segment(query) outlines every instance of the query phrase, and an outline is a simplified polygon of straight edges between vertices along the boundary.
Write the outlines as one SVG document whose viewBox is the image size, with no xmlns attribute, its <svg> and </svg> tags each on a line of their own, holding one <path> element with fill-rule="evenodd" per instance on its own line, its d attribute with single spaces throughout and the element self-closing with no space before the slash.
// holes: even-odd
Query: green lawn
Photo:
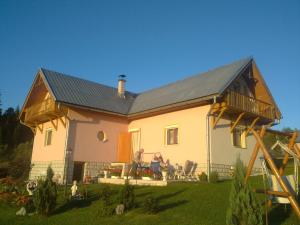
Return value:
<svg viewBox="0 0 300 225">
<path fill-rule="evenodd" d="M 0 225 L 16 225 L 20 224 L 24 225 L 28 224 L 33 225 L 37 224 L 44 225 L 66 225 L 87 224 L 91 225 L 95 224 L 114 225 L 121 224 L 119 225 L 166 224 L 176 224 L 184 225 L 186 224 L 221 225 L 225 224 L 226 211 L 228 203 L 228 197 L 230 189 L 230 181 L 225 181 L 214 184 L 204 183 L 173 183 L 165 187 L 135 187 L 137 202 L 140 204 L 148 195 L 154 195 L 160 199 L 160 212 L 155 215 L 147 215 L 139 207 L 126 213 L 121 216 L 114 216 L 106 218 L 98 216 L 99 202 L 98 198 L 99 194 L 100 184 L 89 185 L 88 188 L 92 195 L 89 201 L 82 202 L 76 206 L 63 204 L 63 193 L 61 189 L 59 199 L 59 203 L 54 214 L 49 217 L 35 216 L 16 217 L 15 213 L 18 209 L 4 204 L 0 205 Z M 282 206 L 272 208 L 270 213 L 269 224 L 284 224 L 293 225 L 300 224 L 296 216 L 289 207 L 286 209 Z M 250 179 L 253 186 L 262 185 L 262 180 L 258 177 Z M 112 186 L 111 186 L 115 192 L 114 197 L 116 197 L 120 186 Z M 263 195 L 259 196 L 263 199 Z"/>
</svg>

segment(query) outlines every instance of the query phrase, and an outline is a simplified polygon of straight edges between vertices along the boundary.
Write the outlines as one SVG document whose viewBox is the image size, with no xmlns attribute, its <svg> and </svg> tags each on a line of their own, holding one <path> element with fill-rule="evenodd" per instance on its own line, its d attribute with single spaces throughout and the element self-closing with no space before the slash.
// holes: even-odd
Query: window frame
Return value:
<svg viewBox="0 0 300 225">
<path fill-rule="evenodd" d="M 235 127 L 231 134 L 232 145 L 237 148 L 245 149 L 247 148 L 247 144 L 246 129 L 242 127 Z M 239 130 L 240 134 L 240 145 L 235 145 L 235 131 L 238 130 Z"/>
<path fill-rule="evenodd" d="M 46 147 L 50 146 L 51 144 L 52 146 L 53 138 L 53 128 L 49 128 L 45 130 L 44 145 Z M 49 136 L 49 132 L 51 132 L 50 142 L 48 145 Z"/>
<path fill-rule="evenodd" d="M 178 125 L 171 125 L 164 127 L 164 145 L 167 146 L 176 146 L 180 144 L 180 137 L 179 130 L 180 130 Z M 168 130 L 172 130 L 173 129 L 177 129 L 177 143 L 169 144 L 168 141 Z"/>
</svg>

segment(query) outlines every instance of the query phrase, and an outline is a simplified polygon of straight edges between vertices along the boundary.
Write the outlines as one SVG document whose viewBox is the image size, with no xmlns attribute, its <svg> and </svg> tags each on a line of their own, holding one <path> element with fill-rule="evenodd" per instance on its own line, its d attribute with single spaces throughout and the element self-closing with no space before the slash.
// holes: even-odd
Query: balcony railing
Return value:
<svg viewBox="0 0 300 225">
<path fill-rule="evenodd" d="M 57 107 L 57 106 L 53 100 L 49 98 L 50 99 L 43 100 L 42 102 L 35 104 L 31 106 L 26 109 L 25 118 L 25 122 L 41 122 L 45 121 L 48 117 L 58 112 Z"/>
<path fill-rule="evenodd" d="M 256 99 L 233 91 L 228 91 L 226 95 L 225 94 L 225 99 L 226 105 L 230 107 L 238 110 L 243 112 L 247 112 L 270 120 L 275 120 L 276 118 L 276 113 L 275 108 L 271 105 L 262 101 Z"/>
</svg>

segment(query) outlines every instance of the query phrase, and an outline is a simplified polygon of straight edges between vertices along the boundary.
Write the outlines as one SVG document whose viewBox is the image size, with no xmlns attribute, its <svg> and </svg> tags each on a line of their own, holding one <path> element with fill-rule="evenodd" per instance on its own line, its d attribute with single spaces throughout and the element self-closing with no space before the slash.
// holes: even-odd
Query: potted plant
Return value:
<svg viewBox="0 0 300 225">
<path fill-rule="evenodd" d="M 168 171 L 168 169 L 167 168 L 163 168 L 162 171 L 162 175 L 163 181 L 167 181 Z"/>
<path fill-rule="evenodd" d="M 111 178 L 115 179 L 120 178 L 122 170 L 118 169 L 112 169 L 110 172 L 110 174 Z"/>
<path fill-rule="evenodd" d="M 141 176 L 143 180 L 152 180 L 153 178 L 153 171 L 150 169 L 145 169 L 141 171 Z"/>
</svg>

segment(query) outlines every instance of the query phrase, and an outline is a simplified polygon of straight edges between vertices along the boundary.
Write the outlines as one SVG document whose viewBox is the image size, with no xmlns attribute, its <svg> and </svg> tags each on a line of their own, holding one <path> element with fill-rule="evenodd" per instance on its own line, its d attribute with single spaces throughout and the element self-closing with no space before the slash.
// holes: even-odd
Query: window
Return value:
<svg viewBox="0 0 300 225">
<path fill-rule="evenodd" d="M 241 148 L 246 148 L 246 138 L 244 130 L 241 128 L 235 128 L 232 133 L 232 140 L 233 146 Z"/>
<path fill-rule="evenodd" d="M 179 140 L 178 141 L 179 137 L 178 132 L 178 127 L 167 127 L 165 130 L 165 144 L 168 145 L 173 145 L 178 144 Z"/>
<path fill-rule="evenodd" d="M 48 129 L 47 131 L 46 129 L 45 138 L 45 146 L 47 146 L 51 145 L 52 139 L 52 129 Z"/>
<path fill-rule="evenodd" d="M 107 141 L 107 136 L 105 132 L 103 131 L 99 131 L 97 135 L 98 139 L 98 140 L 103 142 Z"/>
</svg>

